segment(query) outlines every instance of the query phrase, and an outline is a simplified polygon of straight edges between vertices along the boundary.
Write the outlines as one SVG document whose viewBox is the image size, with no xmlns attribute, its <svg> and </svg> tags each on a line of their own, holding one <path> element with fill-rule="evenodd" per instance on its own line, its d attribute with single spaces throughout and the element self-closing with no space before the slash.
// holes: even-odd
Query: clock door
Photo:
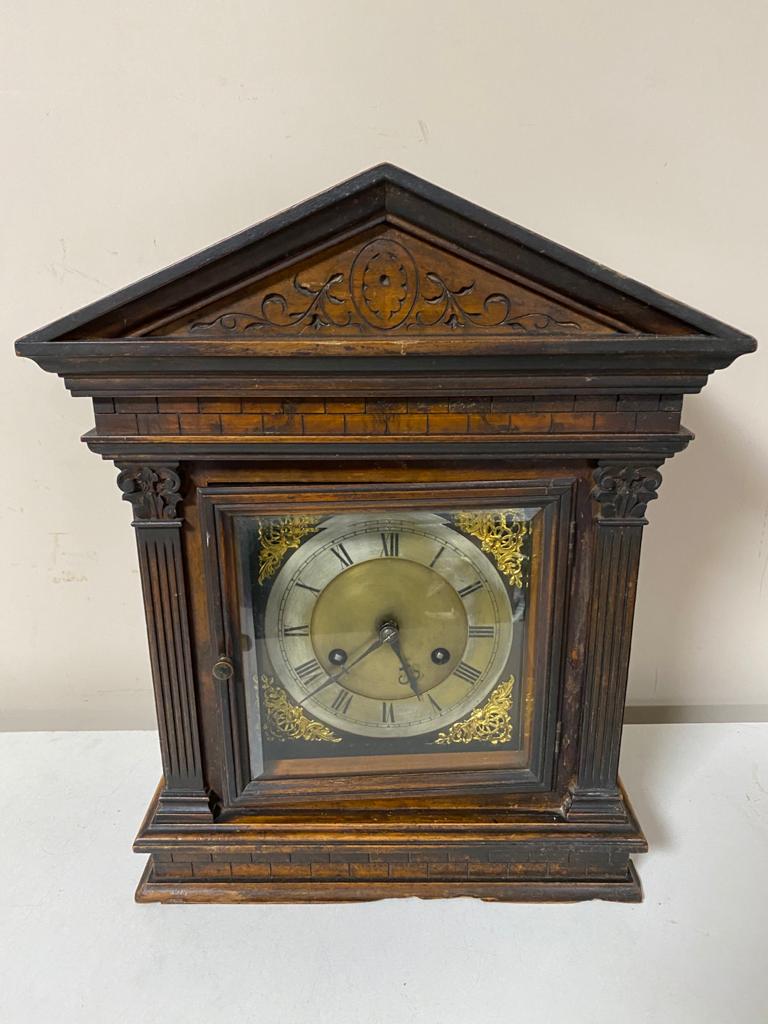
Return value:
<svg viewBox="0 0 768 1024">
<path fill-rule="evenodd" d="M 229 796 L 233 804 L 314 797 L 342 798 L 498 790 L 510 791 L 551 790 L 573 481 L 528 481 L 503 484 L 409 486 L 334 487 L 308 495 L 291 489 L 207 488 L 202 495 L 218 541 L 209 568 L 218 585 L 210 595 L 221 606 L 218 675 L 232 757 Z"/>
</svg>

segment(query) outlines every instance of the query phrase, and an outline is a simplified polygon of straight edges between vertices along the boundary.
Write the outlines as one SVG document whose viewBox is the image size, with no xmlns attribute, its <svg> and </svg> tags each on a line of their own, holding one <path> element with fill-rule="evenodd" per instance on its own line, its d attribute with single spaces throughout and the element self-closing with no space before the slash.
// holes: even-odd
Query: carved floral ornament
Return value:
<svg viewBox="0 0 768 1024">
<path fill-rule="evenodd" d="M 130 465 L 122 468 L 117 479 L 118 488 L 123 492 L 123 499 L 132 503 L 135 520 L 156 520 L 167 521 L 176 519 L 176 507 L 182 499 L 180 492 L 181 481 L 178 473 L 172 468 L 164 466 Z"/>
<path fill-rule="evenodd" d="M 594 474 L 595 485 L 592 490 L 592 497 L 601 505 L 601 519 L 632 520 L 643 519 L 648 503 L 656 498 L 658 489 L 662 481 L 661 473 L 654 466 L 605 465 L 597 468 Z"/>
<path fill-rule="evenodd" d="M 292 295 L 279 290 L 264 294 L 254 311 L 230 310 L 207 320 L 194 321 L 188 329 L 194 333 L 245 335 L 259 332 L 273 334 L 348 329 L 366 333 L 404 329 L 444 328 L 463 332 L 502 331 L 526 334 L 547 333 L 572 333 L 582 328 L 573 320 L 560 320 L 545 312 L 519 308 L 520 303 L 500 291 L 482 293 L 474 281 L 450 282 L 435 269 L 421 268 L 407 248 L 395 239 L 384 237 L 367 243 L 356 254 L 348 270 L 334 270 L 320 283 L 311 283 L 297 274 L 292 280 Z"/>
</svg>

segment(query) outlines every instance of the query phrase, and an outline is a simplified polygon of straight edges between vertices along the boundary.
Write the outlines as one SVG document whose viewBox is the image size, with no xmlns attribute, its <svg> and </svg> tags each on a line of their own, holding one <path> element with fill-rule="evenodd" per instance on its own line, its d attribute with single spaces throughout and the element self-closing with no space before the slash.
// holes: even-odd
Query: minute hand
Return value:
<svg viewBox="0 0 768 1024">
<path fill-rule="evenodd" d="M 319 686 L 305 696 L 302 700 L 298 702 L 300 705 L 323 689 L 335 682 L 343 675 L 349 672 L 349 670 L 382 645 L 385 641 L 379 636 L 375 641 L 353 660 L 349 664 L 344 666 L 340 671 L 329 677 Z"/>
</svg>

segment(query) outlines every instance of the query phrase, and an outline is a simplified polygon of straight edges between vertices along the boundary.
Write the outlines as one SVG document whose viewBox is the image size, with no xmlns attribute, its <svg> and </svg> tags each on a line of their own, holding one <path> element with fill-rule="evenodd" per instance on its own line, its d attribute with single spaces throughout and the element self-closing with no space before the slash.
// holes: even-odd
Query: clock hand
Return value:
<svg viewBox="0 0 768 1024">
<path fill-rule="evenodd" d="M 418 682 L 408 662 L 404 657 L 401 651 L 398 632 L 396 630 L 390 634 L 386 641 L 394 652 L 398 658 L 408 680 L 410 687 L 415 695 L 421 700 L 422 696 L 418 688 Z"/>
<path fill-rule="evenodd" d="M 313 696 L 328 686 L 335 682 L 343 675 L 349 672 L 349 670 L 382 645 L 387 640 L 381 635 L 361 653 L 348 664 L 341 668 L 340 671 L 329 677 L 319 686 L 305 696 L 298 704 L 300 705 Z"/>
</svg>

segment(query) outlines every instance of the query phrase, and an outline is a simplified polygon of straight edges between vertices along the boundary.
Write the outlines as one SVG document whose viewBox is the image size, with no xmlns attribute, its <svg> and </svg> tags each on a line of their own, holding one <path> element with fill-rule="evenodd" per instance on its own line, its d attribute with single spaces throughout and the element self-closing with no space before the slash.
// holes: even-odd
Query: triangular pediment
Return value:
<svg viewBox="0 0 768 1024">
<path fill-rule="evenodd" d="M 443 356 L 459 351 L 466 356 L 492 351 L 531 358 L 535 348 L 536 358 L 568 353 L 577 358 L 638 358 L 655 350 L 655 339 L 675 339 L 678 349 L 686 338 L 727 339 L 724 352 L 748 351 L 754 341 L 738 331 L 391 165 L 381 165 L 19 340 L 16 350 L 64 373 L 74 366 L 102 366 L 101 340 L 125 340 L 119 358 L 129 358 L 132 344 L 141 342 L 141 358 L 172 360 L 181 368 L 185 359 L 202 359 L 207 341 L 218 358 L 272 358 L 283 341 L 300 340 L 302 357 L 380 354 L 406 356 L 416 350 Z M 119 357 L 113 346 L 108 358 Z"/>
</svg>

